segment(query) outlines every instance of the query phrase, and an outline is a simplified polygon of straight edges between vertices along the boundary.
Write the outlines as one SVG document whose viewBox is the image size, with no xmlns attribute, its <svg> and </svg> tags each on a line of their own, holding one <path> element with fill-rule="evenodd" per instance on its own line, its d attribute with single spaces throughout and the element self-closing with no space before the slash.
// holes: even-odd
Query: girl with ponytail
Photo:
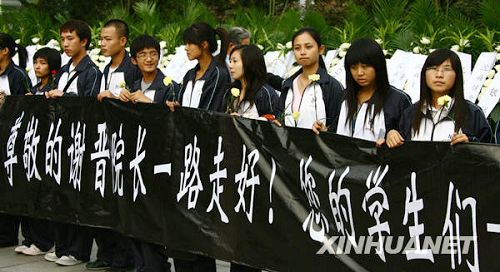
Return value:
<svg viewBox="0 0 500 272">
<path fill-rule="evenodd" d="M 23 95 L 31 91 L 31 82 L 25 71 L 27 58 L 27 51 L 22 45 L 18 45 L 10 35 L 5 33 L 0 33 L 0 97 L 7 95 Z M 19 61 L 19 66 L 15 64 L 12 59 L 17 53 Z"/>
<path fill-rule="evenodd" d="M 220 109 L 225 88 L 229 85 L 230 81 L 229 74 L 225 65 L 225 54 L 219 54 L 217 59 L 213 57 L 213 53 L 217 50 L 218 46 L 216 36 L 220 37 L 221 43 L 220 52 L 226 52 L 228 43 L 225 29 L 219 28 L 216 30 L 206 23 L 196 23 L 184 30 L 183 37 L 186 52 L 189 60 L 197 60 L 198 64 L 192 69 L 188 71 L 184 77 L 182 88 L 177 101 L 167 101 L 167 106 L 172 110 L 177 106 L 196 108 L 217 111 Z"/>
</svg>

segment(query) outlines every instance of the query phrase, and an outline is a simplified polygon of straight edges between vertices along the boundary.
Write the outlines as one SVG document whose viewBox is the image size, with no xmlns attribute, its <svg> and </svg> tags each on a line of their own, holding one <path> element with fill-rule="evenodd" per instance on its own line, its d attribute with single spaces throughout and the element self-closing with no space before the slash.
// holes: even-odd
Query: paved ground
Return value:
<svg viewBox="0 0 500 272">
<path fill-rule="evenodd" d="M 32 256 L 25 256 L 21 254 L 16 254 L 13 246 L 8 248 L 0 248 L 0 272 L 76 272 L 87 271 L 84 264 L 70 267 L 63 267 L 47 261 L 43 257 L 43 255 L 31 257 Z M 217 261 L 217 272 L 229 272 L 229 264 L 221 261 Z M 95 243 L 92 250 L 91 260 L 94 260 L 97 249 Z"/>
</svg>

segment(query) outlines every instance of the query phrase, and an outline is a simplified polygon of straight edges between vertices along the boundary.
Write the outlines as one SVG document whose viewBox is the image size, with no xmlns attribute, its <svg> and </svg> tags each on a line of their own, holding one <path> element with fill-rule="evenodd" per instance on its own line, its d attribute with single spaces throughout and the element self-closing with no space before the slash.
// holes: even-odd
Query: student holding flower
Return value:
<svg viewBox="0 0 500 272">
<path fill-rule="evenodd" d="M 281 115 L 285 125 L 290 126 L 311 129 L 316 120 L 324 123 L 328 126 L 335 126 L 344 92 L 341 84 L 327 73 L 324 62 L 321 56 L 325 50 L 325 46 L 321 42 L 321 38 L 318 32 L 311 28 L 303 28 L 295 33 L 292 38 L 293 51 L 297 62 L 302 68 L 284 82 L 281 92 L 279 104 Z"/>
<path fill-rule="evenodd" d="M 101 83 L 100 91 L 98 98 L 101 102 L 104 97 L 114 98 L 118 98 L 122 90 L 125 89 L 130 88 L 136 80 L 140 78 L 140 72 L 137 67 L 132 62 L 128 52 L 125 49 L 129 36 L 129 30 L 128 26 L 124 21 L 117 19 L 112 19 L 105 23 L 101 31 L 100 38 L 101 43 L 100 45 L 102 54 L 107 57 L 111 57 L 111 61 L 105 66 Z"/>
<path fill-rule="evenodd" d="M 18 246 L 13 250 L 17 253 L 20 253 L 31 256 L 41 255 L 46 253 L 54 246 L 54 227 L 51 221 L 27 217 L 21 217 L 21 228 L 24 239 L 22 245 Z M 61 67 L 61 56 L 58 50 L 45 47 L 40 49 L 34 54 L 33 61 L 34 70 L 39 82 L 25 95 L 44 95 L 45 92 L 52 90 L 55 86 L 55 77 L 58 71 Z"/>
<path fill-rule="evenodd" d="M 141 103 L 150 103 L 163 104 L 168 100 L 175 100 L 178 90 L 178 85 L 171 78 L 167 77 L 157 68 L 160 56 L 160 44 L 154 37 L 147 35 L 141 35 L 132 42 L 130 49 L 132 63 L 136 65 L 141 73 L 141 77 L 133 83 L 130 89 L 123 89 L 119 95 L 119 99 L 124 102 Z M 170 271 L 170 267 L 166 250 L 164 246 L 159 245 L 131 238 L 132 241 L 131 246 L 135 254 L 136 271 Z"/>
<path fill-rule="evenodd" d="M 342 104 L 336 129 L 337 134 L 363 139 L 376 142 L 379 146 L 384 143 L 387 131 L 398 128 L 400 118 L 404 110 L 411 105 L 409 96 L 393 87 L 389 85 L 385 58 L 381 47 L 376 41 L 369 39 L 358 39 L 353 42 L 347 52 L 345 58 L 346 80 L 346 91 L 345 98 Z M 314 130 L 326 130 L 325 125 L 320 122 L 316 122 Z"/>
<path fill-rule="evenodd" d="M 33 59 L 33 65 L 36 77 L 39 79 L 39 82 L 32 88 L 30 93 L 26 94 L 42 95 L 46 92 L 51 90 L 57 87 L 55 84 L 55 77 L 58 71 L 61 67 L 61 56 L 59 52 L 55 49 L 46 47 L 42 48 L 35 53 Z"/>
<path fill-rule="evenodd" d="M 274 89 L 265 83 L 267 73 L 263 53 L 256 45 L 241 45 L 236 47 L 231 51 L 229 68 L 231 76 L 235 81 L 231 84 L 232 88 L 226 91 L 223 101 L 223 105 L 221 111 L 246 117 L 256 119 L 266 114 L 277 115 L 278 111 L 277 106 L 279 98 Z"/>
<path fill-rule="evenodd" d="M 131 91 L 124 89 L 119 96 L 120 100 L 126 102 L 139 103 L 164 103 L 173 100 L 177 96 L 178 86 L 170 77 L 167 77 L 157 68 L 160 56 L 160 45 L 158 41 L 151 36 L 145 35 L 141 35 L 134 40 L 131 47 L 132 62 L 137 65 L 142 75 L 140 79 L 135 82 L 131 87 Z"/>
<path fill-rule="evenodd" d="M 401 119 L 399 130 L 391 130 L 388 134 L 387 145 L 392 148 L 403 144 L 405 140 L 422 141 L 449 141 L 452 145 L 465 142 L 490 142 L 492 134 L 490 127 L 481 109 L 476 105 L 464 99 L 462 66 L 458 55 L 449 49 L 438 49 L 430 54 L 427 58 L 421 71 L 420 100 L 405 111 Z"/>
<path fill-rule="evenodd" d="M 125 49 L 128 42 L 129 34 L 129 27 L 124 21 L 117 19 L 111 19 L 105 23 L 101 30 L 100 37 L 100 49 L 103 56 L 110 57 L 111 61 L 105 66 L 101 81 L 100 92 L 97 97 L 100 102 L 105 98 L 111 98 L 118 99 L 122 90 L 130 88 L 141 76 L 139 69 L 132 62 L 130 55 Z M 93 232 L 96 243 L 98 245 L 97 258 L 93 261 L 86 264 L 86 268 L 90 270 L 107 269 L 118 270 L 133 267 L 134 264 L 132 251 L 129 239 L 117 232 L 109 229 L 99 228 L 95 228 Z"/>
</svg>

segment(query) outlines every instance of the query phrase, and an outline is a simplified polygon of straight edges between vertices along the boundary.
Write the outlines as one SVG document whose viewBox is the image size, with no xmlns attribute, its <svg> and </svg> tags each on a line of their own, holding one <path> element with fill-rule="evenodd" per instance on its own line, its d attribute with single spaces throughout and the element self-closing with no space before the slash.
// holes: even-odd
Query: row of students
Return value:
<svg viewBox="0 0 500 272">
<path fill-rule="evenodd" d="M 254 118 L 266 114 L 285 115 L 285 125 L 310 128 L 316 131 L 330 130 L 344 135 L 376 141 L 381 145 L 385 140 L 390 147 L 402 144 L 394 141 L 396 132 L 406 135 L 401 129 L 405 111 L 411 109 L 408 96 L 392 87 L 388 83 L 385 61 L 380 46 L 371 40 L 363 39 L 354 42 L 346 55 L 347 87 L 345 94 L 339 83 L 327 74 L 320 55 L 325 50 L 318 33 L 313 29 L 302 29 L 295 34 L 292 40 L 295 57 L 302 69 L 284 83 L 279 101 L 276 92 L 262 79 L 266 73 L 262 52 L 255 46 L 238 46 L 230 51 L 229 69 L 234 80 L 233 87 L 240 88 L 240 95 L 237 100 L 230 99 L 229 76 L 222 60 L 215 60 L 212 54 L 216 49 L 215 35 L 224 36 L 222 31 L 218 32 L 205 23 L 195 24 L 186 29 L 183 36 L 189 59 L 198 61 L 198 65 L 185 75 L 181 91 L 176 93 L 177 84 L 173 81 L 168 88 L 162 83 L 164 76 L 157 68 L 160 53 L 159 44 L 150 36 L 141 36 L 132 43 L 130 59 L 124 49 L 126 39 L 119 23 L 106 25 L 101 33 L 101 43 L 104 53 L 113 58 L 101 78 L 96 67 L 90 63 L 86 51 L 90 37 L 83 22 L 73 22 L 60 30 L 65 52 L 71 57 L 71 61 L 58 73 L 58 88 L 44 93 L 48 97 L 56 97 L 64 95 L 96 95 L 95 85 L 101 86 L 99 97 L 115 97 L 127 102 L 137 103 L 141 102 L 164 103 L 171 109 L 180 106 L 222 111 L 231 103 L 237 114 Z M 133 247 L 137 258 L 138 272 L 159 269 L 166 270 L 168 266 L 164 248 L 135 240 Z M 188 271 L 194 269 L 206 271 L 215 271 L 215 260 L 200 256 L 191 255 L 183 259 L 175 259 L 176 271 Z M 435 60 L 432 53 L 428 58 L 429 64 L 425 67 L 425 75 L 435 73 L 437 77 L 454 72 L 461 76 L 461 67 L 455 65 L 439 67 L 447 61 L 453 62 L 451 57 Z M 487 141 L 489 131 L 483 123 L 485 117 L 474 107 L 475 117 L 467 120 L 480 128 L 484 135 L 469 140 L 481 139 Z M 56 255 L 57 261 L 63 257 L 74 257 L 65 263 L 89 260 L 84 246 L 84 253 L 72 252 L 68 255 Z M 433 82 L 440 86 L 449 81 L 443 80 L 425 81 L 428 77 L 422 77 L 427 86 Z M 133 88 L 122 88 L 115 84 L 122 78 Z M 463 99 L 456 90 L 446 92 L 456 100 Z M 456 130 L 456 138 L 461 139 L 468 130 L 464 126 L 463 130 Z M 77 229 L 68 236 L 77 236 L 81 234 Z M 98 242 L 100 251 L 109 246 Z M 85 241 L 92 241 L 83 229 Z M 462 86 L 454 78 L 452 86 Z M 66 226 L 62 228 L 67 232 L 72 226 Z M 298 117 L 292 118 L 297 111 Z M 114 48 L 113 43 L 120 45 Z M 96 83 L 102 79 L 102 84 Z"/>
</svg>

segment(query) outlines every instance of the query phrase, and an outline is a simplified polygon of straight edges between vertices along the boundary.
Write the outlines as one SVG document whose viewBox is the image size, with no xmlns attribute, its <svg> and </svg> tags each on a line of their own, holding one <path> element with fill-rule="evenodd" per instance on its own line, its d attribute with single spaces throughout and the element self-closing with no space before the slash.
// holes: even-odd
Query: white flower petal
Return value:
<svg viewBox="0 0 500 272">
<path fill-rule="evenodd" d="M 488 80 L 489 79 L 492 79 L 494 76 L 496 72 L 494 71 L 496 70 L 490 70 L 487 75 Z"/>
<path fill-rule="evenodd" d="M 431 43 L 431 40 L 427 37 L 423 36 L 420 40 L 420 43 L 424 45 L 427 45 Z"/>
</svg>

